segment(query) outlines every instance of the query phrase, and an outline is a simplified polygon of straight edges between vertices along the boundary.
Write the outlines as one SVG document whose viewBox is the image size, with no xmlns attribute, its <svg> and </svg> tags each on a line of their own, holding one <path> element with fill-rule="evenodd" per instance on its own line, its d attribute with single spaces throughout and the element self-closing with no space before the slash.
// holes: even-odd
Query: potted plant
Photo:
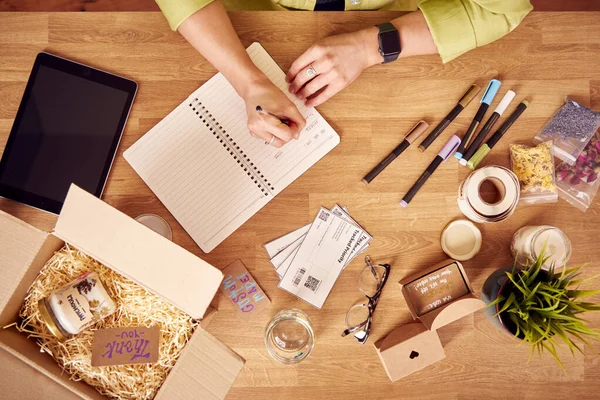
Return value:
<svg viewBox="0 0 600 400">
<path fill-rule="evenodd" d="M 576 351 L 583 352 L 574 339 L 591 346 L 590 342 L 599 339 L 600 331 L 587 327 L 587 321 L 581 318 L 583 312 L 600 310 L 600 305 L 582 299 L 600 293 L 600 290 L 581 290 L 578 286 L 594 279 L 600 275 L 585 279 L 577 279 L 581 266 L 569 269 L 565 266 L 560 273 L 555 272 L 553 264 L 547 271 L 541 268 L 547 260 L 544 247 L 535 263 L 522 268 L 515 267 L 498 270 L 487 279 L 483 291 L 483 299 L 489 303 L 485 312 L 495 325 L 531 345 L 531 356 L 537 350 L 540 356 L 545 349 L 552 354 L 560 366 L 565 369 L 555 349 L 564 342 L 574 355 Z"/>
</svg>

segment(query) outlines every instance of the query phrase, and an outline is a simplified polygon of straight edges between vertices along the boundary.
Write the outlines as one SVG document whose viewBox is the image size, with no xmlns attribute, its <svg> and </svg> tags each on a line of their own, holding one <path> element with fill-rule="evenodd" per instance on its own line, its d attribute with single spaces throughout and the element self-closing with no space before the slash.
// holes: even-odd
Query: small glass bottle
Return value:
<svg viewBox="0 0 600 400">
<path fill-rule="evenodd" d="M 521 228 L 514 234 L 511 246 L 511 251 L 517 263 L 522 266 L 534 264 L 545 244 L 546 248 L 545 256 L 550 258 L 543 265 L 546 270 L 554 263 L 556 268 L 563 266 L 567 263 L 571 255 L 571 243 L 566 234 L 556 227 L 546 226 L 526 226 Z"/>
<path fill-rule="evenodd" d="M 116 310 L 116 305 L 109 295 L 95 272 L 91 272 L 83 275 L 52 293 L 38 302 L 40 316 L 54 336 L 63 341 L 79 333 L 95 324 L 111 314 Z"/>
</svg>

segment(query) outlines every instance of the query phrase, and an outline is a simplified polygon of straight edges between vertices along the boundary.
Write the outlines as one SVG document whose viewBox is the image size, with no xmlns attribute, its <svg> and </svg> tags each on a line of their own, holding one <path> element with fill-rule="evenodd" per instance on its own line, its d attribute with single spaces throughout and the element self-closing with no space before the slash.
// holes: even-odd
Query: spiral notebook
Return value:
<svg viewBox="0 0 600 400">
<path fill-rule="evenodd" d="M 306 108 L 303 103 L 290 96 L 308 123 L 299 138 L 278 149 L 265 145 L 264 141 L 252 137 L 248 130 L 245 104 L 222 74 L 217 74 L 194 92 L 181 104 L 126 151 L 123 156 L 204 252 L 211 251 L 297 178 L 339 144 L 340 138 L 334 130 L 314 108 Z M 260 44 L 254 42 L 247 50 L 254 63 L 287 95 L 286 75 Z"/>
</svg>

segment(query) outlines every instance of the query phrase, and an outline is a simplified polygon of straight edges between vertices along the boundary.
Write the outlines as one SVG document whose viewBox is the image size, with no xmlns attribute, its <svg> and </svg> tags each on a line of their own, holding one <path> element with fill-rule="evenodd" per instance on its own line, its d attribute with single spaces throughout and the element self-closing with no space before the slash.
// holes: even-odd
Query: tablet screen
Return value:
<svg viewBox="0 0 600 400">
<path fill-rule="evenodd" d="M 86 69 L 80 75 L 46 63 L 36 63 L 6 149 L 0 170 L 0 184 L 5 192 L 20 194 L 30 200 L 37 198 L 43 204 L 35 204 L 35 200 L 23 202 L 57 213 L 56 204 L 61 206 L 72 183 L 97 196 L 101 194 L 121 133 L 132 99 L 130 91 L 107 85 L 96 79 L 101 74 L 110 75 L 101 71 Z M 13 199 L 22 201 L 18 195 Z"/>
</svg>

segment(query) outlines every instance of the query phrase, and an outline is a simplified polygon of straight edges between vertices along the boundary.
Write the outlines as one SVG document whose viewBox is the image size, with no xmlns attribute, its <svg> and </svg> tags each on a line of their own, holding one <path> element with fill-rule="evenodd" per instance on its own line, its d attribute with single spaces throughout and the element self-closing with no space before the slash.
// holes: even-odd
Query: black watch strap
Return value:
<svg viewBox="0 0 600 400">
<path fill-rule="evenodd" d="M 376 25 L 379 29 L 379 51 L 384 59 L 383 64 L 388 63 L 397 60 L 401 50 L 400 47 L 400 42 L 398 30 L 396 28 L 392 23 L 388 22 Z M 397 42 L 398 46 L 392 52 L 390 49 L 384 48 L 382 41 L 382 35 L 386 34 L 389 32 L 394 32 L 397 36 Z"/>
</svg>

